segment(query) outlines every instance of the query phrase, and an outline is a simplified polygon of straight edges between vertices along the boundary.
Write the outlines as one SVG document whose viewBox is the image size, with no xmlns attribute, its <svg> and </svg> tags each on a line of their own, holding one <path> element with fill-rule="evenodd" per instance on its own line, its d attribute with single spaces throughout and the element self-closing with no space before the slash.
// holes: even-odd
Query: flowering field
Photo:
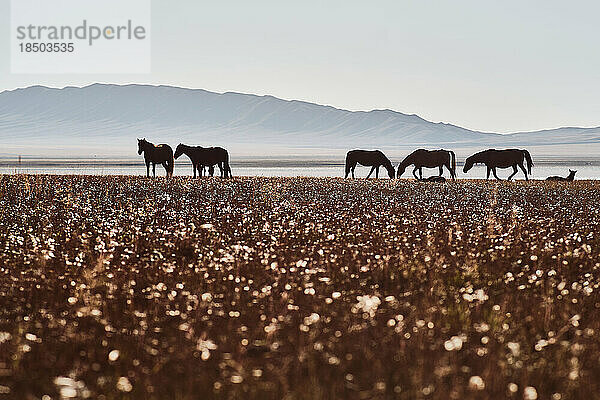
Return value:
<svg viewBox="0 0 600 400">
<path fill-rule="evenodd" d="M 532 182 L 507 183 L 464 181 L 451 184 L 306 178 L 150 179 L 136 177 L 0 176 L 0 399 L 289 399 L 588 399 L 600 396 L 600 184 L 591 182 L 558 183 Z"/>
</svg>

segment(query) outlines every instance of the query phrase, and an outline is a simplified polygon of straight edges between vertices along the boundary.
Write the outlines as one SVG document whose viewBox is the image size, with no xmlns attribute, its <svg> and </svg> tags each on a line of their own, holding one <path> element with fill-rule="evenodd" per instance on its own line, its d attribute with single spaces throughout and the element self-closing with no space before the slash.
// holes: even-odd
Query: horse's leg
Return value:
<svg viewBox="0 0 600 400">
<path fill-rule="evenodd" d="M 510 181 L 515 174 L 517 174 L 517 166 L 515 165 L 512 166 L 513 169 L 513 173 L 509 176 L 507 180 Z"/>
<path fill-rule="evenodd" d="M 377 167 L 373 166 L 370 171 L 366 178 L 367 179 L 369 179 L 373 172 L 374 172 L 376 168 Z"/>
<path fill-rule="evenodd" d="M 379 170 L 379 166 L 377 166 L 376 169 L 376 179 L 378 179 Z"/>
<path fill-rule="evenodd" d="M 149 179 L 150 175 L 150 163 L 148 162 L 146 163 L 147 169 L 147 176 Z"/>
<path fill-rule="evenodd" d="M 520 168 L 523 172 L 525 176 L 526 181 L 528 181 L 528 175 L 527 171 L 522 162 L 518 164 Z"/>
<path fill-rule="evenodd" d="M 491 169 L 488 165 L 487 170 L 486 180 L 489 180 L 490 175 L 491 171 Z"/>
<path fill-rule="evenodd" d="M 420 180 L 423 180 L 423 167 L 421 167 L 420 166 L 419 171 Z"/>
<path fill-rule="evenodd" d="M 348 178 L 348 175 L 352 169 L 352 165 L 350 165 L 350 163 L 346 161 L 346 174 L 344 175 L 344 179 Z M 353 176 L 352 176 L 353 178 L 355 177 Z"/>
<path fill-rule="evenodd" d="M 503 180 L 497 176 L 496 168 L 494 167 L 493 166 L 492 170 L 494 177 L 498 180 Z"/>
<path fill-rule="evenodd" d="M 416 180 L 419 180 L 419 178 L 416 174 L 416 172 L 418 168 L 418 167 L 415 166 L 412 172 L 414 177 L 415 177 Z"/>
<path fill-rule="evenodd" d="M 449 162 L 445 164 L 446 167 L 449 171 L 451 177 L 453 181 L 456 179 L 454 171 L 451 168 L 451 166 Z M 441 166 L 440 169 L 442 170 Z"/>
<path fill-rule="evenodd" d="M 211 177 L 215 176 L 214 175 L 214 165 L 210 165 L 212 166 L 209 166 L 209 172 Z"/>
<path fill-rule="evenodd" d="M 355 171 L 356 165 L 354 165 L 351 170 L 352 172 L 352 178 L 355 179 Z"/>
<path fill-rule="evenodd" d="M 443 165 L 440 165 L 439 168 L 439 176 L 442 176 L 443 174 Z"/>
<path fill-rule="evenodd" d="M 219 161 L 218 166 L 220 170 L 220 175 L 222 179 L 224 176 L 224 171 L 222 162 L 220 162 Z"/>
</svg>

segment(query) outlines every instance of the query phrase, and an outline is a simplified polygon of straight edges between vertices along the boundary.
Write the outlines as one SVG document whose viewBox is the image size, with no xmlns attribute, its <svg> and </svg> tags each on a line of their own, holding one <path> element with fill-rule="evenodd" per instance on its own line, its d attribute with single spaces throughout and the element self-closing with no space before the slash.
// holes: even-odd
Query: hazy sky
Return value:
<svg viewBox="0 0 600 400">
<path fill-rule="evenodd" d="M 388 108 L 407 113 L 415 113 L 429 120 L 447 122 L 478 130 L 502 132 L 533 130 L 563 126 L 600 126 L 600 23 L 600 1 L 519 0 L 385 1 L 245 1 L 153 0 L 152 5 L 152 74 L 143 75 L 11 75 L 9 54 L 10 0 L 0 0 L 0 90 L 39 84 L 49 86 L 84 85 L 96 82 L 168 84 L 222 92 L 232 91 L 272 95 L 287 99 L 299 99 L 354 110 Z"/>
</svg>

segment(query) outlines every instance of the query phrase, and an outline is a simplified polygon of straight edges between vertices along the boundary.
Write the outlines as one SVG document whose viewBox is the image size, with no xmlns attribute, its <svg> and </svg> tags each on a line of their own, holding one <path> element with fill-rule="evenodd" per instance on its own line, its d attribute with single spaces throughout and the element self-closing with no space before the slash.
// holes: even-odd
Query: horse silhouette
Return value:
<svg viewBox="0 0 600 400">
<path fill-rule="evenodd" d="M 433 176 L 423 179 L 419 179 L 419 181 L 424 182 L 443 183 L 447 182 L 446 181 L 446 178 L 442 176 Z"/>
<path fill-rule="evenodd" d="M 475 154 L 467 158 L 462 172 L 466 173 L 477 163 L 482 163 L 486 165 L 487 169 L 486 179 L 489 179 L 490 173 L 491 171 L 497 180 L 501 180 L 497 175 L 496 168 L 500 168 L 502 169 L 512 167 L 514 172 L 508 177 L 509 182 L 516 173 L 517 175 L 517 165 L 523 172 L 527 181 L 528 179 L 528 173 L 531 174 L 531 169 L 533 165 L 532 159 L 528 150 L 514 149 L 499 150 L 491 149 Z M 527 170 L 524 165 L 525 161 L 527 165 Z"/>
<path fill-rule="evenodd" d="M 193 172 L 193 176 L 194 180 L 197 176 L 197 172 L 200 177 L 204 176 L 205 166 L 201 162 L 199 152 L 195 147 L 188 146 L 181 144 L 179 144 L 176 149 L 174 156 L 175 159 L 178 159 L 182 154 L 186 154 L 190 159 L 192 163 Z M 209 171 L 211 177 L 214 173 L 214 167 L 210 166 Z"/>
<path fill-rule="evenodd" d="M 418 149 L 413 152 L 404 159 L 398 166 L 397 175 L 398 179 L 405 171 L 407 166 L 414 165 L 413 176 L 418 180 L 423 180 L 422 173 L 423 167 L 430 168 L 439 168 L 439 176 L 442 176 L 444 165 L 449 171 L 452 179 L 456 180 L 456 158 L 454 152 L 445 150 L 435 150 L 431 151 L 423 149 Z M 419 170 L 419 175 L 417 178 L 416 171 Z"/>
<path fill-rule="evenodd" d="M 162 164 L 166 171 L 166 177 L 173 176 L 174 160 L 172 148 L 166 144 L 161 144 L 155 145 L 148 141 L 145 139 L 138 139 L 138 153 L 140 156 L 143 152 L 147 170 L 147 177 L 150 177 L 150 164 L 152 164 L 153 170 L 153 176 L 156 177 L 156 164 Z"/>
<path fill-rule="evenodd" d="M 190 146 L 183 144 L 179 144 L 176 149 L 174 157 L 175 159 L 179 158 L 182 154 L 186 154 L 191 159 L 193 170 L 193 177 L 196 178 L 196 170 L 200 176 L 203 176 L 205 166 L 209 167 L 210 176 L 213 176 L 214 172 L 214 165 L 218 165 L 221 177 L 232 177 L 231 170 L 229 164 L 229 156 L 228 151 L 220 147 L 214 147 L 206 148 L 199 146 Z"/>
<path fill-rule="evenodd" d="M 571 182 L 574 180 L 576 172 L 578 171 L 574 170 L 570 170 L 569 168 L 569 175 L 566 177 L 555 176 L 551 176 L 546 179 L 548 181 L 554 181 Z"/>
<path fill-rule="evenodd" d="M 377 179 L 379 173 L 379 169 L 382 165 L 388 170 L 388 174 L 391 179 L 395 178 L 395 171 L 390 160 L 379 150 L 370 151 L 366 150 L 351 150 L 346 154 L 345 171 L 345 177 L 346 179 L 351 171 L 352 178 L 355 178 L 354 173 L 357 163 L 364 166 L 370 166 L 372 167 L 366 179 L 370 178 L 371 174 L 375 171 Z"/>
</svg>

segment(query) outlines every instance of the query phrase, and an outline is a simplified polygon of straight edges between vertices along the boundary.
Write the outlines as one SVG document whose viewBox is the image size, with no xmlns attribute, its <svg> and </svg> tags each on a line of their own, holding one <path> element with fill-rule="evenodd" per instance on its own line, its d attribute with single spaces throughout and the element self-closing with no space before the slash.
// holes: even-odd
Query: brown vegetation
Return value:
<svg viewBox="0 0 600 400">
<path fill-rule="evenodd" d="M 569 184 L 538 182 L 507 183 L 463 181 L 452 184 L 424 184 L 416 182 L 294 178 L 150 179 L 132 177 L 0 176 L 0 399 L 98 398 L 111 399 L 388 399 L 463 399 L 467 398 L 564 399 L 592 398 L 600 392 L 600 287 L 600 184 L 580 181 Z"/>
</svg>

